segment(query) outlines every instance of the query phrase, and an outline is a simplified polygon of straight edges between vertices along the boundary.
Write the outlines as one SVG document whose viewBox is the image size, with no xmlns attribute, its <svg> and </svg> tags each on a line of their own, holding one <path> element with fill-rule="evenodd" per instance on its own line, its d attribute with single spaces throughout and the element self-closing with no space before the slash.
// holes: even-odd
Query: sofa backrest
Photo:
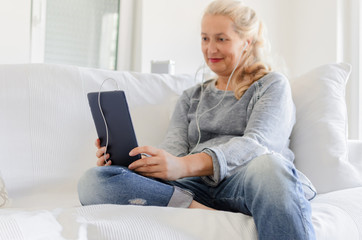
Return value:
<svg viewBox="0 0 362 240">
<path fill-rule="evenodd" d="M 35 187 L 45 189 L 60 183 L 66 186 L 70 186 L 74 191 L 78 179 L 85 170 L 94 166 L 96 162 L 94 142 L 97 136 L 87 101 L 87 92 L 99 92 L 99 87 L 105 79 L 112 78 L 117 81 L 119 88 L 125 91 L 133 119 L 136 133 L 140 145 L 158 145 L 166 132 L 173 105 L 184 89 L 188 88 L 195 84 L 193 78 L 188 75 L 177 75 L 145 74 L 117 71 L 111 71 L 62 65 L 42 64 L 26 64 L 24 65 L 0 65 L 0 130 L 1 134 L 0 147 L 2 153 L 0 159 L 0 170 L 6 183 L 7 189 L 10 195 L 28 191 Z M 115 90 L 116 86 L 113 81 L 105 81 L 101 91 Z"/>
</svg>

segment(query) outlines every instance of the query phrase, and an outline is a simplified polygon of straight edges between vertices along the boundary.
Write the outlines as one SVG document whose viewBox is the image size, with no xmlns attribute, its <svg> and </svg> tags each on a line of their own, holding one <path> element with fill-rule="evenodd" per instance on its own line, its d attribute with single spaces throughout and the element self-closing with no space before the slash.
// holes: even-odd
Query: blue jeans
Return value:
<svg viewBox="0 0 362 240">
<path fill-rule="evenodd" d="M 225 179 L 216 187 L 207 186 L 199 177 L 186 178 L 175 181 L 164 181 L 143 177 L 123 167 L 118 166 L 98 167 L 88 170 L 80 180 L 78 187 L 80 201 L 83 205 L 98 204 L 132 204 L 158 206 L 188 207 L 193 199 L 202 204 L 215 209 L 242 213 L 253 216 L 258 233 L 259 239 L 275 239 L 279 240 L 316 239 L 311 221 L 311 209 L 309 201 L 304 196 L 302 186 L 298 179 L 298 175 L 292 163 L 277 154 L 267 154 L 254 159 L 244 166 L 240 167 L 235 174 Z"/>
</svg>

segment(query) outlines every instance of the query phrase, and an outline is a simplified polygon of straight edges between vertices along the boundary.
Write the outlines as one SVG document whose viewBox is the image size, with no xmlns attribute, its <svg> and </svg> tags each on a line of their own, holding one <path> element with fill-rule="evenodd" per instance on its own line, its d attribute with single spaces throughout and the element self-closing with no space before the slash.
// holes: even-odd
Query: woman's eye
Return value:
<svg viewBox="0 0 362 240">
<path fill-rule="evenodd" d="M 223 38 L 219 38 L 219 41 L 223 42 L 224 41 L 227 39 Z"/>
<path fill-rule="evenodd" d="M 207 41 L 207 37 L 202 37 L 202 41 Z"/>
</svg>

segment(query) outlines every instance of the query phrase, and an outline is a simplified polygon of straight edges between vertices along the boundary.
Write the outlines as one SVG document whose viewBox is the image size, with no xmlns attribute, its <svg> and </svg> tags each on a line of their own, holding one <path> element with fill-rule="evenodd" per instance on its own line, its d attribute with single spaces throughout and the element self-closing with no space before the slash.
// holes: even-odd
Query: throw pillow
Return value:
<svg viewBox="0 0 362 240">
<path fill-rule="evenodd" d="M 347 130 L 347 112 L 345 100 L 345 86 L 351 71 L 351 65 L 344 63 L 338 64 L 329 64 L 321 66 L 291 81 L 291 85 L 293 97 L 296 107 L 296 122 L 291 137 L 291 148 L 295 154 L 295 166 L 308 177 L 314 185 L 319 193 L 324 193 L 351 187 L 362 186 L 362 180 L 358 172 L 348 161 Z"/>
</svg>

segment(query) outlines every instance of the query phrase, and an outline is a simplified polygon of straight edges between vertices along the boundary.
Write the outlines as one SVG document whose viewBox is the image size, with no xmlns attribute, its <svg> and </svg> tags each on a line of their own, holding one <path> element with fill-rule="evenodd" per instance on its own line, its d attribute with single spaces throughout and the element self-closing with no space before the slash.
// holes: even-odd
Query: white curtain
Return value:
<svg viewBox="0 0 362 240">
<path fill-rule="evenodd" d="M 362 3 L 358 0 L 339 0 L 338 5 L 339 3 L 339 24 L 338 39 L 339 44 L 338 55 L 338 60 L 350 63 L 353 68 L 348 84 L 347 83 L 346 99 L 349 117 L 349 139 L 362 139 L 362 83 L 361 79 L 362 73 L 361 66 L 362 68 L 362 23 L 361 25 Z"/>
</svg>

